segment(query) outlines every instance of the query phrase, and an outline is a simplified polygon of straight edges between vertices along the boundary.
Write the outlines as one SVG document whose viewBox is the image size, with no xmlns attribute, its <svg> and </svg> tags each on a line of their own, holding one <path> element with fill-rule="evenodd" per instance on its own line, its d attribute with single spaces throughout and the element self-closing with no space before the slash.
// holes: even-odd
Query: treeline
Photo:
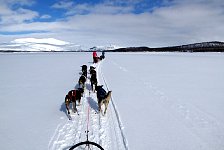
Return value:
<svg viewBox="0 0 224 150">
<path fill-rule="evenodd" d="M 224 52 L 224 43 L 222 42 L 204 42 L 202 43 L 198 43 L 186 45 L 179 46 L 165 47 L 158 48 L 140 47 L 133 47 L 121 48 L 113 50 L 109 50 L 112 52 Z"/>
</svg>

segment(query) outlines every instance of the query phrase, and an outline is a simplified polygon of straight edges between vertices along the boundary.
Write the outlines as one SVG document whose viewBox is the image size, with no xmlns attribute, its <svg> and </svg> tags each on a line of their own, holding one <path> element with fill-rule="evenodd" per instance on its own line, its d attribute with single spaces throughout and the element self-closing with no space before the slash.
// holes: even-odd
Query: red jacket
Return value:
<svg viewBox="0 0 224 150">
<path fill-rule="evenodd" d="M 96 51 L 93 51 L 93 57 L 97 57 L 97 55 Z"/>
</svg>

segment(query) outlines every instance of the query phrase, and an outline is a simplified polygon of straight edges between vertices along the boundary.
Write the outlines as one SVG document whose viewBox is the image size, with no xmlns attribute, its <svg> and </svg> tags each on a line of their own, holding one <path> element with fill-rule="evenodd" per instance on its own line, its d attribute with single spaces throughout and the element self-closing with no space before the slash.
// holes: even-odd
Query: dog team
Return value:
<svg viewBox="0 0 224 150">
<path fill-rule="evenodd" d="M 77 111 L 77 105 L 76 103 L 77 101 L 79 106 L 81 104 L 81 100 L 83 96 L 84 92 L 86 88 L 87 72 L 87 65 L 82 65 L 81 68 L 82 75 L 80 77 L 78 81 L 79 88 L 72 90 L 71 89 L 65 97 L 65 104 L 68 116 L 69 114 L 70 116 L 70 111 L 69 107 L 71 103 L 72 105 L 72 110 L 75 114 Z M 105 109 L 103 115 L 105 115 L 108 107 L 109 102 L 111 98 L 111 95 L 112 91 L 110 91 L 106 92 L 103 88 L 103 85 L 98 85 L 97 77 L 97 73 L 95 69 L 95 67 L 91 66 L 90 67 L 89 71 L 90 77 L 91 88 L 94 93 L 96 92 L 97 99 L 98 103 L 98 109 L 99 113 L 102 113 L 102 109 L 101 108 L 104 103 Z M 93 52 L 93 62 L 96 63 L 96 59 L 98 63 L 96 52 Z M 105 58 L 104 53 L 100 56 L 104 58 Z M 100 60 L 102 60 L 101 58 Z"/>
</svg>

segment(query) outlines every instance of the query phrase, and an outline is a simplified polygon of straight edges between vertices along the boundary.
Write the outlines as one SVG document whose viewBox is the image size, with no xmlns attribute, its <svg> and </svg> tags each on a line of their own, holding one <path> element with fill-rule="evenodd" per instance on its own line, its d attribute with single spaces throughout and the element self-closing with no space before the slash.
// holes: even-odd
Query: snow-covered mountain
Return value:
<svg viewBox="0 0 224 150">
<path fill-rule="evenodd" d="M 164 47 L 157 48 L 141 47 L 128 47 L 126 48 L 115 45 L 109 44 L 111 45 L 101 46 L 95 46 L 90 48 L 84 47 L 86 46 L 79 45 L 64 41 L 52 38 L 40 38 L 42 39 L 34 38 L 19 38 L 21 39 L 16 39 L 8 43 L 5 43 L 1 44 L 0 42 L 0 51 L 5 52 L 14 52 L 16 51 L 21 52 L 26 52 L 51 51 L 55 52 L 62 51 L 105 51 L 103 50 L 110 51 L 128 52 L 153 51 L 158 51 L 156 52 L 165 51 L 169 52 L 167 51 L 174 52 L 172 51 L 191 52 L 223 52 L 224 50 L 224 42 L 213 41 L 211 42 L 206 42 L 190 44 L 178 46 Z"/>
<path fill-rule="evenodd" d="M 121 47 L 116 45 L 112 45 L 112 44 L 108 46 L 95 46 L 89 49 L 91 51 L 98 51 L 109 50 L 113 50 L 118 49 L 123 47 Z"/>
<path fill-rule="evenodd" d="M 19 38 L 21 39 L 16 39 L 8 43 L 0 43 L 0 51 L 10 52 L 11 51 L 33 52 L 44 51 L 92 51 L 97 50 L 95 51 L 112 50 L 117 49 L 122 47 L 120 47 L 115 45 L 103 46 L 95 46 L 91 48 L 87 48 L 83 46 L 60 40 L 52 38 L 40 38 L 42 39 L 34 38 Z"/>
<path fill-rule="evenodd" d="M 0 44 L 0 51 L 27 51 L 31 52 L 44 51 L 77 51 L 81 50 L 81 46 L 80 45 L 76 45 L 68 42 L 52 38 L 44 38 L 40 39 L 36 38 L 19 38 L 21 39 L 16 39 L 8 43 L 6 43 Z"/>
<path fill-rule="evenodd" d="M 36 44 L 34 43 L 45 44 L 60 45 L 67 45 L 71 43 L 63 41 L 57 39 L 51 38 L 38 39 L 36 38 L 22 38 L 20 39 L 16 39 L 13 41 L 12 42 L 12 43 L 23 44 L 31 43 Z"/>
</svg>

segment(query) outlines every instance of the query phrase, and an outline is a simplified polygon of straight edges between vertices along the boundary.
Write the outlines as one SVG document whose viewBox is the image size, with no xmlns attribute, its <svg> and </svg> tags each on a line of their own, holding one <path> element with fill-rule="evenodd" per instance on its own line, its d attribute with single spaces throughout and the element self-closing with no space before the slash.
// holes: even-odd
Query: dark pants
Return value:
<svg viewBox="0 0 224 150">
<path fill-rule="evenodd" d="M 93 57 L 93 62 L 96 63 L 97 63 L 99 58 L 97 57 Z"/>
</svg>

